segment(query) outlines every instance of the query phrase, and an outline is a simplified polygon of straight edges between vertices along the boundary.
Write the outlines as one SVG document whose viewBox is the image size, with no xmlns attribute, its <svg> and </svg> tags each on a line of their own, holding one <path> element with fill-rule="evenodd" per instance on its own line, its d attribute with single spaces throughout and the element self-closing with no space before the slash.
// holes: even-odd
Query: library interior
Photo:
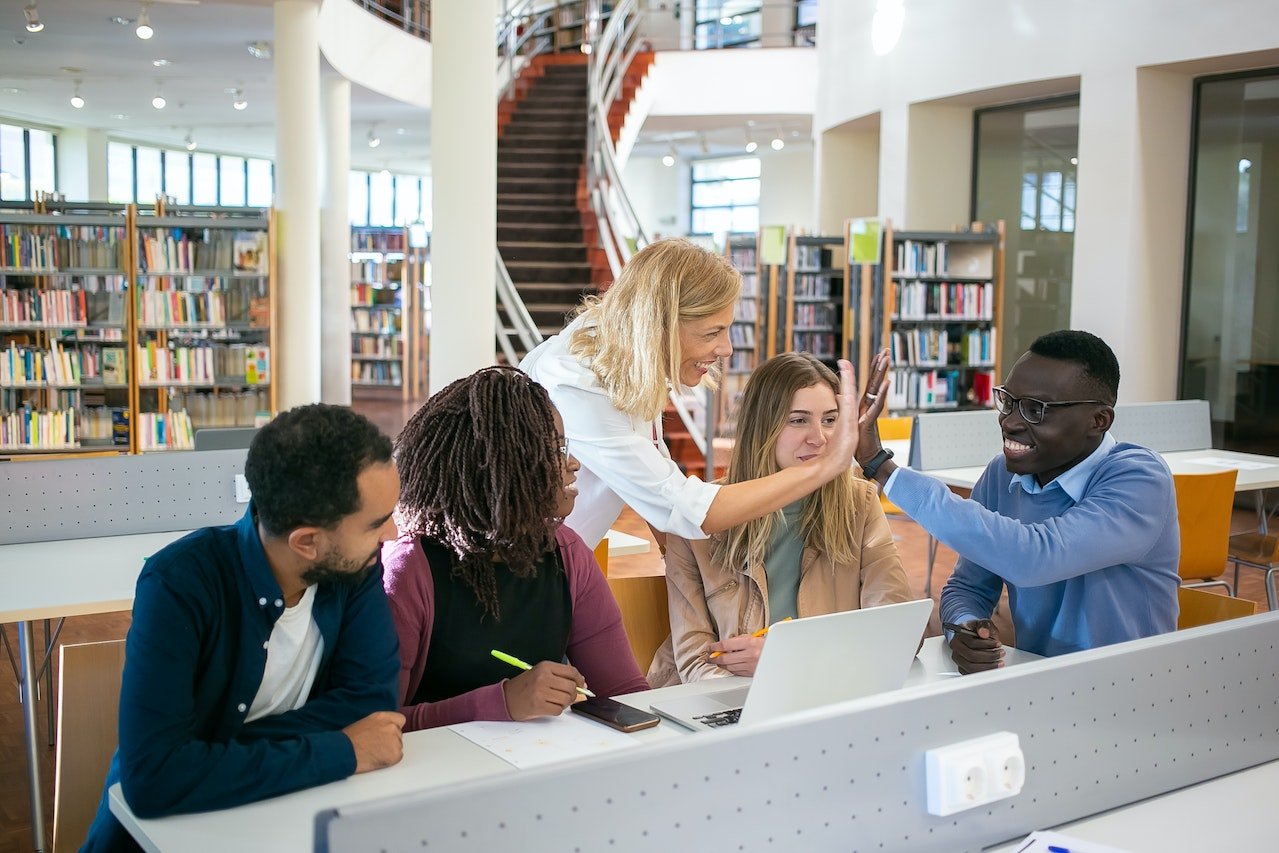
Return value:
<svg viewBox="0 0 1279 853">
<path fill-rule="evenodd" d="M 1279 241 L 1279 147 L 1279 6 L 1272 0 L 1207 3 L 865 0 L 20 0 L 0 18 L 0 851 L 145 850 L 548 850 L 1262 851 L 1279 845 L 1272 801 L 1279 782 Z M 739 701 L 691 724 L 672 709 L 713 700 L 732 687 Z"/>
</svg>

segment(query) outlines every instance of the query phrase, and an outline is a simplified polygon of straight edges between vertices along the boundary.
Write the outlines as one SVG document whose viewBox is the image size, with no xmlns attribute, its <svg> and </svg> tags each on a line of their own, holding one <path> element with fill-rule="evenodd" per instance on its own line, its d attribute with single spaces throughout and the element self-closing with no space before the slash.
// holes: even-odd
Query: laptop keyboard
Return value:
<svg viewBox="0 0 1279 853">
<path fill-rule="evenodd" d="M 695 721 L 699 722 L 711 727 L 720 727 L 735 724 L 739 722 L 742 708 L 736 708 L 694 717 Z"/>
</svg>

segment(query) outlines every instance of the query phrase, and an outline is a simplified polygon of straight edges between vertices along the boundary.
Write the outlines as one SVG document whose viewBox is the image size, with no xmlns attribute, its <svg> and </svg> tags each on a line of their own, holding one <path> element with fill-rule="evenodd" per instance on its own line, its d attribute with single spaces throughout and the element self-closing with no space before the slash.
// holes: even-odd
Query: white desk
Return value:
<svg viewBox="0 0 1279 853">
<path fill-rule="evenodd" d="M 44 652 L 41 666 L 36 666 L 32 625 L 34 621 L 131 610 L 137 580 L 145 559 L 191 531 L 178 531 L 16 544 L 0 546 L 0 624 L 17 623 L 19 649 L 17 678 L 22 688 L 20 694 L 24 715 L 24 738 L 29 759 L 28 772 L 33 825 L 44 825 L 39 781 L 35 694 L 32 688 L 49 663 L 58 635 L 55 631 Z M 650 546 L 648 540 L 611 530 L 607 532 L 610 556 L 647 552 Z M 51 717 L 48 730 L 54 731 Z"/>
<path fill-rule="evenodd" d="M 1270 762 L 1054 828 L 1067 836 L 1114 847 L 1132 853 L 1201 853 L 1205 851 L 1254 851 L 1273 849 L 1279 836 L 1279 820 L 1274 813 L 1274 792 L 1279 789 L 1279 762 Z M 1015 853 L 1022 845 L 1018 842 L 986 849 L 999 853 Z"/>
<path fill-rule="evenodd" d="M 308 853 L 313 849 L 314 817 L 320 810 L 448 785 L 495 774 L 520 772 L 516 768 L 454 732 L 443 728 L 410 733 L 404 736 L 404 759 L 396 766 L 281 797 L 223 811 L 144 820 L 135 817 L 124 802 L 118 783 L 110 788 L 110 809 L 145 850 L 191 853 L 219 853 L 226 850 L 269 850 L 273 853 Z M 942 637 L 927 639 L 904 687 L 940 679 L 955 671 Z M 675 694 L 685 695 L 747 683 L 747 678 L 727 677 L 617 697 L 632 706 L 647 710 L 650 703 Z M 656 727 L 630 735 L 643 744 L 684 737 L 706 737 L 665 721 Z M 1038 659 L 1036 655 L 1009 649 L 1008 663 L 1015 664 Z"/>
</svg>

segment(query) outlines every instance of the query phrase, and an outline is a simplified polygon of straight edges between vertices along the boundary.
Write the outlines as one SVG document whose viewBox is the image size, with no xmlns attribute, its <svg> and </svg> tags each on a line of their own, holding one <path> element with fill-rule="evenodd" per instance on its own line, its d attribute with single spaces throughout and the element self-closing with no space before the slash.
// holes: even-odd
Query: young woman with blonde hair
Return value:
<svg viewBox="0 0 1279 853">
<path fill-rule="evenodd" d="M 648 678 L 653 687 L 725 674 L 752 675 L 766 638 L 750 635 L 775 621 L 913 600 L 875 484 L 862 479 L 846 466 L 842 473 L 813 492 L 775 511 L 699 541 L 672 535 L 667 538 L 666 570 L 672 637 L 655 658 Z M 833 372 L 809 353 L 787 353 L 767 361 L 752 374 L 742 397 L 737 440 L 725 482 L 731 484 L 758 480 L 827 457 L 836 428 L 838 382 Z M 882 355 L 876 358 L 877 370 L 886 362 Z"/>
<path fill-rule="evenodd" d="M 718 486 L 684 475 L 670 457 L 660 436 L 661 414 L 671 387 L 715 383 L 718 362 L 732 354 L 729 333 L 741 287 L 740 275 L 724 258 L 685 240 L 671 239 L 650 244 L 634 256 L 604 296 L 587 298 L 565 330 L 541 344 L 522 361 L 521 368 L 546 388 L 564 420 L 566 433 L 581 464 L 578 506 L 565 522 L 591 547 L 598 543 L 626 503 L 656 531 L 695 540 L 780 509 L 839 476 L 851 466 L 857 440 L 858 415 L 851 366 L 842 361 L 843 392 L 828 452 L 821 457 L 758 479 Z M 875 371 L 870 387 L 883 389 L 884 371 Z"/>
</svg>

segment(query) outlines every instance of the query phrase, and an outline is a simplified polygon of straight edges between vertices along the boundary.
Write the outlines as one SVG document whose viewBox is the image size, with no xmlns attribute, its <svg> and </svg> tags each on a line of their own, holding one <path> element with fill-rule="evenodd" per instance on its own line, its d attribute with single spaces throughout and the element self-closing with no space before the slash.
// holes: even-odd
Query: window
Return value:
<svg viewBox="0 0 1279 853">
<path fill-rule="evenodd" d="M 184 152 L 166 151 L 164 158 L 165 184 L 165 193 L 175 200 L 177 204 L 186 205 L 191 203 L 191 155 Z"/>
<path fill-rule="evenodd" d="M 762 27 L 762 5 L 760 0 L 698 0 L 696 7 L 696 18 L 694 44 L 696 49 L 725 48 L 759 46 Z"/>
<path fill-rule="evenodd" d="M 244 157 L 220 156 L 219 175 L 220 192 L 218 204 L 225 206 L 245 206 L 247 193 L 246 164 Z"/>
<path fill-rule="evenodd" d="M 691 208 L 691 234 L 716 236 L 729 232 L 754 232 L 758 230 L 758 209 L 760 190 L 760 160 L 754 157 L 726 160 L 708 160 L 694 162 L 692 167 Z"/>
<path fill-rule="evenodd" d="M 134 165 L 133 148 L 126 144 L 109 142 L 107 153 L 108 200 L 113 203 L 132 203 L 135 199 Z"/>
<path fill-rule="evenodd" d="M 247 161 L 248 181 L 248 205 L 252 207 L 270 207 L 273 203 L 274 188 L 273 183 L 273 164 L 270 160 L 251 158 Z"/>
<path fill-rule="evenodd" d="M 426 222 L 429 231 L 430 214 L 430 179 L 412 175 L 394 175 L 386 170 L 375 173 L 352 171 L 349 176 L 348 191 L 350 225 L 355 226 L 381 226 L 406 225 L 416 221 Z"/>
<path fill-rule="evenodd" d="M 135 156 L 136 180 L 136 200 L 143 203 L 151 203 L 163 193 L 162 153 L 159 149 L 138 147 Z"/>
<path fill-rule="evenodd" d="M 418 176 L 396 175 L 395 180 L 395 225 L 406 225 L 419 219 L 421 206 L 421 180 Z"/>
<path fill-rule="evenodd" d="M 369 184 L 369 225 L 374 226 L 391 226 L 394 221 L 394 181 L 390 171 L 381 171 L 370 175 Z"/>
<path fill-rule="evenodd" d="M 196 153 L 111 142 L 108 146 L 108 192 L 111 202 L 151 204 L 160 193 L 169 196 L 179 204 L 268 207 L 273 203 L 273 166 L 270 160 L 206 153 Z"/>
<path fill-rule="evenodd" d="M 350 217 L 350 223 L 355 226 L 367 226 L 369 222 L 368 201 L 368 173 L 360 172 L 349 173 L 348 190 Z"/>
<path fill-rule="evenodd" d="M 218 201 L 218 159 L 215 155 L 204 153 L 197 153 L 192 156 L 192 203 L 198 205 L 216 205 Z"/>
<path fill-rule="evenodd" d="M 39 193 L 51 193 L 56 191 L 56 136 L 49 131 L 12 125 L 0 124 L 0 200 L 11 201 L 29 201 Z"/>
</svg>

